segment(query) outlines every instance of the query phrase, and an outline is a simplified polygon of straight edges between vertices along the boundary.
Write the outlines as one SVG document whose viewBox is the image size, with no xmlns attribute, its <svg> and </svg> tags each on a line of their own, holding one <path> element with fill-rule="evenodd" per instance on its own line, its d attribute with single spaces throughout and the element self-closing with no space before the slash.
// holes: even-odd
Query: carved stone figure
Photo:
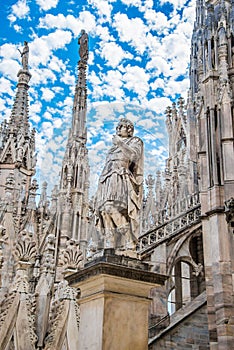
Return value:
<svg viewBox="0 0 234 350">
<path fill-rule="evenodd" d="M 116 129 L 116 134 L 113 138 L 113 144 L 108 153 L 105 165 L 99 180 L 98 190 L 96 194 L 95 203 L 98 218 L 97 223 L 104 237 L 104 244 L 106 248 L 111 247 L 123 249 L 134 249 L 138 234 L 139 222 L 139 212 L 142 200 L 143 164 L 143 143 L 141 139 L 133 136 L 134 128 L 133 123 L 127 119 L 121 118 Z"/>
<path fill-rule="evenodd" d="M 83 61 L 87 62 L 88 58 L 88 36 L 85 30 L 81 30 L 81 35 L 78 40 L 78 44 L 80 45 L 79 52 L 80 57 L 81 61 Z"/>
<path fill-rule="evenodd" d="M 23 154 L 24 150 L 23 147 L 19 147 L 17 150 L 17 161 L 22 162 L 23 158 Z"/>
<path fill-rule="evenodd" d="M 20 55 L 21 53 L 22 65 L 24 70 L 28 70 L 28 65 L 29 51 L 28 42 L 26 41 L 24 41 L 24 47 L 22 53 L 19 49 Z"/>
</svg>

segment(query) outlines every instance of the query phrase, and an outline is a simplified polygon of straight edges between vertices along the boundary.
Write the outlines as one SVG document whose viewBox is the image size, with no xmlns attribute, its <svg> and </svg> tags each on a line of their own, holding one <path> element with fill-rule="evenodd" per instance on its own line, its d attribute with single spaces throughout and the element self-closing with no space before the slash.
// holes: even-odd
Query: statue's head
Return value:
<svg viewBox="0 0 234 350">
<path fill-rule="evenodd" d="M 118 136 L 120 129 L 122 125 L 125 125 L 127 127 L 128 135 L 129 137 L 133 136 L 134 131 L 134 127 L 133 123 L 129 120 L 125 118 L 121 118 L 116 128 L 116 132 Z"/>
</svg>

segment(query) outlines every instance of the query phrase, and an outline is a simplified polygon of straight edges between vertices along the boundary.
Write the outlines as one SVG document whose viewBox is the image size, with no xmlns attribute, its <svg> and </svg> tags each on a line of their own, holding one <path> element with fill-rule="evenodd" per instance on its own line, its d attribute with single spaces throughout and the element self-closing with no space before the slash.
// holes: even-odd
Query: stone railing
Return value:
<svg viewBox="0 0 234 350">
<path fill-rule="evenodd" d="M 194 193 L 185 197 L 181 200 L 181 199 L 174 202 L 173 205 L 167 207 L 153 214 L 151 212 L 149 217 L 144 217 L 144 212 L 143 210 L 142 225 L 142 234 L 143 234 L 163 224 L 185 212 L 195 207 L 200 204 L 199 198 L 199 194 L 198 193 Z"/>
<path fill-rule="evenodd" d="M 179 209 L 180 214 L 171 218 L 171 210 L 169 213 L 165 209 L 164 219 L 162 223 L 151 229 L 139 237 L 137 249 L 139 253 L 143 253 L 151 249 L 156 245 L 168 238 L 175 235 L 180 231 L 194 224 L 200 220 L 201 211 L 199 199 L 198 194 L 191 196 L 183 201 L 181 201 Z M 182 207 L 185 209 L 181 212 Z"/>
</svg>

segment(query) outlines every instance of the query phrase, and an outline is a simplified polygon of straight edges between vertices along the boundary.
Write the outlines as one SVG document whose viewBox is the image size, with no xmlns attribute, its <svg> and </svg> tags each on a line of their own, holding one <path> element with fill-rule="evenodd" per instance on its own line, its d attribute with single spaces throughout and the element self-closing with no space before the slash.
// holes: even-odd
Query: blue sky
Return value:
<svg viewBox="0 0 234 350">
<path fill-rule="evenodd" d="M 104 161 L 105 154 L 111 143 L 112 136 L 120 116 L 126 116 L 134 122 L 137 136 L 141 137 L 145 144 L 145 174 L 154 174 L 164 166 L 167 153 L 167 136 L 164 121 L 164 111 L 169 104 L 181 95 L 186 99 L 189 84 L 188 75 L 191 36 L 195 14 L 195 0 L 186 1 L 182 0 L 87 0 L 72 1 L 56 0 L 0 0 L 1 35 L 0 48 L 0 110 L 1 120 L 9 117 L 17 82 L 17 73 L 20 68 L 20 55 L 17 48 L 22 49 L 24 40 L 28 40 L 30 49 L 29 65 L 32 76 L 30 83 L 30 123 L 37 129 L 38 168 L 37 177 L 40 182 L 47 180 L 50 188 L 57 182 L 69 127 L 71 123 L 73 96 L 77 72 L 78 50 L 77 39 L 82 28 L 89 34 L 89 64 L 87 77 L 88 83 L 88 113 L 87 118 L 89 155 L 91 171 L 91 184 L 96 183 Z M 91 186 L 91 195 L 95 190 L 95 186 Z"/>
</svg>

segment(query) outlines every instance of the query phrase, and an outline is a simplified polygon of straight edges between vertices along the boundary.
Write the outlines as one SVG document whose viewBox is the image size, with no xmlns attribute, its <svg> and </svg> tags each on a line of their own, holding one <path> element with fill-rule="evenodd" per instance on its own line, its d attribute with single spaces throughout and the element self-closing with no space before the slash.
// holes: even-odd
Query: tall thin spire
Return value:
<svg viewBox="0 0 234 350">
<path fill-rule="evenodd" d="M 22 65 L 22 69 L 20 69 L 17 75 L 18 79 L 17 90 L 12 110 L 11 114 L 10 123 L 14 129 L 19 130 L 19 127 L 25 133 L 29 131 L 28 114 L 29 107 L 28 100 L 28 92 L 29 86 L 28 84 L 31 78 L 31 75 L 28 69 L 29 47 L 27 41 L 25 41 L 23 51 L 19 51 L 21 55 Z"/>
<path fill-rule="evenodd" d="M 61 233 L 61 245 L 68 239 L 72 239 L 79 242 L 83 253 L 87 245 L 88 219 L 88 203 L 89 173 L 88 152 L 86 146 L 87 135 L 86 126 L 87 100 L 86 73 L 88 57 L 88 34 L 82 29 L 78 42 L 80 59 L 78 63 L 78 77 L 76 86 L 72 114 L 72 126 L 69 135 L 62 166 L 60 185 L 59 196 L 61 223 L 60 231 Z"/>
<path fill-rule="evenodd" d="M 86 72 L 87 67 L 88 55 L 88 34 L 83 29 L 80 36 L 78 40 L 78 44 L 80 45 L 79 50 L 80 59 L 78 63 L 78 78 L 75 90 L 74 102 L 73 107 L 72 134 L 76 138 L 85 143 L 87 139 L 86 122 L 87 100 Z"/>
<path fill-rule="evenodd" d="M 28 44 L 25 40 L 22 52 L 19 50 L 22 62 L 22 67 L 17 74 L 18 80 L 16 93 L 9 122 L 4 121 L 0 128 L 0 168 L 6 178 L 15 168 L 14 175 L 15 177 L 19 176 L 19 181 L 17 177 L 17 187 L 16 192 L 21 194 L 21 190 L 26 193 L 26 198 L 27 198 L 31 180 L 31 178 L 35 173 L 36 158 L 35 151 L 35 129 L 30 130 L 29 117 L 29 113 L 28 92 L 29 86 L 28 84 L 31 78 L 31 75 L 28 68 L 29 50 Z M 0 188 L 0 195 L 3 194 Z"/>
<path fill-rule="evenodd" d="M 199 27 L 204 25 L 204 11 L 205 7 L 204 4 L 204 0 L 197 0 L 196 3 L 196 21 L 195 25 Z"/>
</svg>

